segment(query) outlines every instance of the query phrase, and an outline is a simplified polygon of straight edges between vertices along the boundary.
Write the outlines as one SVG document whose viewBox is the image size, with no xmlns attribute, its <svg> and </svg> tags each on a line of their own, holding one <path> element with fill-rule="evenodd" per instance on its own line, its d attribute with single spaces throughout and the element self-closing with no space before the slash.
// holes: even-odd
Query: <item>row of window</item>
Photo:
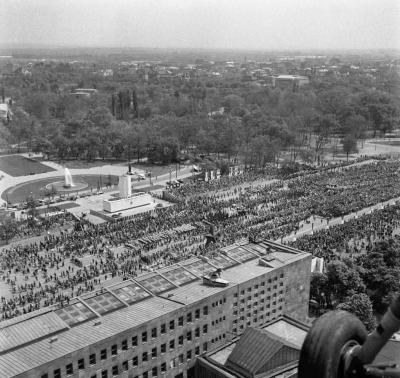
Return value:
<svg viewBox="0 0 400 378">
<path fill-rule="evenodd" d="M 223 305 L 223 303 L 226 303 L 226 297 L 223 297 L 225 298 L 216 301 L 212 303 L 212 307 L 217 307 Z"/>
<path fill-rule="evenodd" d="M 107 369 L 102 370 L 101 374 L 101 378 L 107 378 L 110 376 L 114 377 L 119 375 L 120 373 L 129 369 L 129 361 L 122 361 L 121 367 L 115 365 L 111 368 L 109 376 L 109 370 Z M 151 370 L 142 373 L 142 377 L 145 378 L 150 376 L 157 377 L 158 373 L 164 374 L 167 370 L 167 363 L 163 362 L 159 367 L 155 366 Z M 193 350 L 188 350 L 186 353 L 186 361 L 192 360 L 192 357 L 200 355 L 200 346 L 196 346 Z M 184 363 L 184 354 L 180 354 L 178 357 L 171 359 L 170 363 L 170 367 L 173 368 L 179 365 Z M 67 365 L 66 366 L 66 374 L 71 376 L 74 372 L 72 363 Z M 61 378 L 61 369 L 55 369 L 53 373 L 53 378 Z M 133 368 L 138 366 L 138 358 L 136 355 L 132 360 L 132 366 Z M 206 352 L 209 346 L 206 341 L 203 345 L 203 351 Z M 49 378 L 49 373 L 41 374 L 41 378 Z M 80 359 L 78 362 L 78 369 L 80 362 L 84 364 L 84 359 Z M 90 377 L 93 378 L 98 378 L 96 373 Z M 138 378 L 138 376 L 134 377 Z"/>
<path fill-rule="evenodd" d="M 265 317 L 265 321 L 273 319 L 277 317 L 278 315 L 276 312 L 276 310 L 273 310 L 271 314 L 268 312 L 267 312 L 264 317 L 264 314 L 261 314 L 257 319 L 256 315 L 253 319 L 253 323 L 258 323 L 256 322 L 264 323 L 264 319 Z M 237 319 L 232 323 L 234 323 L 234 327 L 232 331 L 235 334 L 237 334 L 238 330 L 237 325 L 238 321 Z M 239 329 L 242 330 L 244 329 L 244 323 L 242 324 L 240 324 Z M 251 321 L 250 320 L 246 322 L 246 326 L 250 326 L 251 325 Z M 266 319 L 270 317 L 270 315 L 272 316 L 271 319 Z M 241 317 L 242 322 L 244 318 L 245 317 Z M 280 310 L 283 308 L 279 307 L 279 311 Z"/>
<path fill-rule="evenodd" d="M 71 376 L 74 372 L 74 368 L 72 363 L 66 365 L 66 374 Z M 97 361 L 95 353 L 89 355 L 89 365 L 95 365 Z M 85 369 L 85 361 L 83 358 L 78 360 L 77 368 L 80 370 Z M 117 344 L 111 345 L 111 355 L 114 356 L 118 354 Z M 102 349 L 100 352 L 100 359 L 103 360 L 107 359 L 107 349 Z M 142 353 L 142 362 L 145 362 L 149 360 L 150 353 L 146 351 Z M 156 358 L 158 354 L 157 347 L 153 347 L 151 351 L 151 358 Z M 192 331 L 186 331 L 186 340 L 191 342 L 193 335 Z M 174 351 L 175 347 L 175 339 L 169 340 L 169 349 Z M 167 348 L 167 344 L 165 343 L 160 346 L 160 353 L 162 354 L 166 353 Z M 122 346 L 122 350 L 128 350 L 128 340 L 123 340 L 121 344 Z M 54 378 L 61 378 L 61 370 L 57 368 L 54 372 Z M 180 335 L 178 338 L 178 345 L 182 346 L 184 343 L 184 336 Z M 194 337 L 196 338 L 200 337 L 200 327 L 197 327 L 194 332 Z M 203 334 L 208 334 L 208 324 L 204 324 L 202 328 Z M 138 358 L 136 355 L 132 360 L 134 367 L 138 366 Z M 137 335 L 132 338 L 132 346 L 137 346 Z"/>
<path fill-rule="evenodd" d="M 279 279 L 278 278 L 277 276 L 274 277 L 267 280 L 268 281 L 263 281 L 258 284 L 254 285 L 254 290 L 257 290 L 260 286 L 263 287 L 267 284 L 265 283 L 271 284 Z M 250 292 L 252 291 L 252 287 L 248 287 L 247 289 L 243 289 L 240 291 L 240 295 L 245 295 L 245 291 Z M 282 272 L 280 275 L 280 279 L 281 279 L 285 276 L 284 275 Z M 273 288 L 276 289 L 278 285 L 274 285 Z M 239 294 L 235 293 L 234 296 L 237 297 L 238 295 Z M 280 286 L 283 286 L 283 284 L 281 281 Z M 270 291 L 270 288 L 267 289 Z"/>
</svg>

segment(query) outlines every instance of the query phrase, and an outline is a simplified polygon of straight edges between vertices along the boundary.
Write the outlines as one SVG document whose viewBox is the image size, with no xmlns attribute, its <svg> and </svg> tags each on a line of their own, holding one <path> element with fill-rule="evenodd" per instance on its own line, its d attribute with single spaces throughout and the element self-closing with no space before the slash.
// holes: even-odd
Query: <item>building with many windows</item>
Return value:
<svg viewBox="0 0 400 378">
<path fill-rule="evenodd" d="M 245 331 L 247 327 L 259 327 L 286 314 L 301 321 L 306 320 L 308 312 L 311 255 L 270 241 L 237 243 L 221 249 L 210 259 L 196 257 L 154 272 L 144 274 L 94 292 L 76 298 L 64 307 L 49 307 L 0 323 L 0 377 L 33 377 L 46 378 L 79 377 L 101 378 L 118 377 L 144 378 L 155 377 L 193 377 L 196 357 L 223 346 Z M 230 283 L 226 286 L 203 283 L 202 277 L 213 272 L 222 269 L 222 278 Z"/>
</svg>

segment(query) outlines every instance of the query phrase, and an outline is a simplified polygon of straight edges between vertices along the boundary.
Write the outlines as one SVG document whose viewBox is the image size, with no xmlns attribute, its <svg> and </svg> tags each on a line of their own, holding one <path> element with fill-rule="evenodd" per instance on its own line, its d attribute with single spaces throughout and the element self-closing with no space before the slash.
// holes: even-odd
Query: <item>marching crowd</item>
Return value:
<svg viewBox="0 0 400 378">
<path fill-rule="evenodd" d="M 172 194 L 183 199 L 176 205 L 137 215 L 134 219 L 96 225 L 80 220 L 80 227 L 53 235 L 46 235 L 41 241 L 6 247 L 0 253 L 0 279 L 12 288 L 12 296 L 0 297 L 0 311 L 4 319 L 53 304 L 66 305 L 72 297 L 94 289 L 111 278 L 122 279 L 183 260 L 195 255 L 212 254 L 218 247 L 230 244 L 245 237 L 259 237 L 277 240 L 298 230 L 301 222 L 316 215 L 331 219 L 400 196 L 400 187 L 398 183 L 400 165 L 397 161 L 384 160 L 360 165 L 308 171 L 284 178 L 275 176 L 270 172 L 247 172 L 240 176 L 228 177 L 205 183 L 188 183 L 178 188 L 171 189 Z M 358 239 L 369 230 L 372 237 L 377 238 L 392 232 L 398 225 L 395 215 L 398 207 L 390 207 L 379 212 L 380 217 L 366 216 L 331 229 L 298 239 L 294 244 L 297 248 L 307 250 L 317 255 L 327 257 L 337 249 L 344 249 L 349 253 L 356 253 L 360 247 L 356 242 L 351 249 L 342 237 Z M 215 244 L 205 246 L 205 236 L 211 223 L 217 232 Z"/>
</svg>

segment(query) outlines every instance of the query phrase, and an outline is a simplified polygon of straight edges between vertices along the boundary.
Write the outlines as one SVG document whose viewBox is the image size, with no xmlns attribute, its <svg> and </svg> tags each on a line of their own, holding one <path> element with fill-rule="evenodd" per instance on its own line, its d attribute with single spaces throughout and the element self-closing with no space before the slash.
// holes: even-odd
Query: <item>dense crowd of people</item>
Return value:
<svg viewBox="0 0 400 378">
<path fill-rule="evenodd" d="M 292 247 L 309 252 L 318 257 L 322 257 L 328 262 L 333 259 L 339 258 L 342 256 L 350 257 L 371 251 L 376 243 L 388 239 L 399 234 L 400 222 L 400 202 L 395 205 L 383 207 L 383 208 L 350 220 L 341 224 L 330 227 L 327 229 L 322 229 L 312 234 L 305 235 L 294 241 L 289 243 Z"/>
<path fill-rule="evenodd" d="M 346 165 L 316 170 L 305 170 L 296 174 L 276 175 L 270 170 L 262 172 L 250 171 L 239 176 L 227 177 L 208 182 L 189 182 L 178 188 L 171 189 L 171 193 L 182 200 L 174 205 L 138 215 L 133 219 L 95 225 L 83 220 L 73 230 L 44 236 L 42 240 L 28 244 L 8 246 L 0 252 L 0 279 L 11 288 L 12 295 L 0 297 L 0 310 L 4 319 L 53 304 L 65 305 L 72 297 L 94 289 L 110 279 L 119 280 L 180 261 L 196 255 L 212 254 L 220 247 L 246 237 L 255 238 L 259 237 L 278 240 L 300 229 L 300 223 L 316 215 L 329 219 L 341 216 L 390 199 L 400 196 L 398 181 L 400 165 L 398 161 L 382 160 L 356 165 Z M 299 239 L 294 244 L 297 248 L 307 250 L 317 255 L 329 258 L 335 250 L 342 249 L 349 253 L 357 253 L 359 242 L 368 243 L 370 239 L 360 237 L 370 231 L 374 239 L 391 232 L 398 226 L 395 215 L 399 208 L 390 207 L 376 213 Z M 205 246 L 205 236 L 209 231 L 210 223 L 218 233 L 216 244 Z M 353 240 L 353 247 L 350 247 L 343 235 Z"/>
</svg>

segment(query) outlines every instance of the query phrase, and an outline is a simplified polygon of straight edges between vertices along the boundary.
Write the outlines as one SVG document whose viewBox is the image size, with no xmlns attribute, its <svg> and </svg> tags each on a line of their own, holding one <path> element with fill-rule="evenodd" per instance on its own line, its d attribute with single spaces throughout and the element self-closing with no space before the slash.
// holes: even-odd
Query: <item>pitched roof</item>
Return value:
<svg viewBox="0 0 400 378">
<path fill-rule="evenodd" d="M 270 370 L 277 368 L 272 360 L 277 360 L 280 364 L 283 359 L 274 357 L 281 352 L 285 353 L 289 352 L 291 355 L 289 358 L 294 361 L 298 359 L 298 355 L 299 347 L 264 330 L 248 327 L 243 334 L 230 355 L 225 365 L 246 377 L 253 377 L 267 368 Z"/>
</svg>

